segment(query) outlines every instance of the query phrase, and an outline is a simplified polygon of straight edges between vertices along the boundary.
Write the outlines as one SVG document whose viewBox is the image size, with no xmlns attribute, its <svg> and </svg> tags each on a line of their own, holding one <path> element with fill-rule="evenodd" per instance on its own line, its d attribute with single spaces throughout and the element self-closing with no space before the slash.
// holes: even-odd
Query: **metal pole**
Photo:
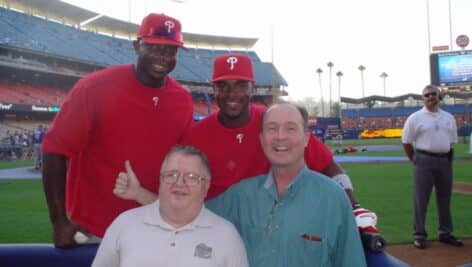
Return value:
<svg viewBox="0 0 472 267">
<path fill-rule="evenodd" d="M 429 4 L 429 0 L 426 0 L 427 19 L 427 25 L 428 41 L 428 53 L 431 53 L 431 38 L 430 21 L 430 13 Z"/>
<path fill-rule="evenodd" d="M 342 125 L 341 107 L 341 75 L 339 75 L 338 78 L 338 115 L 340 119 Z"/>
<path fill-rule="evenodd" d="M 453 48 L 453 42 L 452 25 L 452 19 L 451 6 L 451 2 L 452 1 L 448 0 L 448 6 L 449 18 L 449 22 L 450 38 L 450 49 L 452 52 Z"/>
<path fill-rule="evenodd" d="M 386 98 L 386 77 L 383 77 L 383 83 L 384 95 Z"/>
</svg>

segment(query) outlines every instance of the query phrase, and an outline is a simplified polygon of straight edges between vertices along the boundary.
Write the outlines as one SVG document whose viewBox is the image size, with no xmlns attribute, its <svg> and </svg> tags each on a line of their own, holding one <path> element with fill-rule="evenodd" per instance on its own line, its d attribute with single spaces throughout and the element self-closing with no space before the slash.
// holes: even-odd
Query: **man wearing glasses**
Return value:
<svg viewBox="0 0 472 267">
<path fill-rule="evenodd" d="M 426 247 L 426 243 L 427 235 L 425 227 L 425 220 L 427 208 L 433 186 L 435 187 L 439 222 L 438 235 L 439 233 L 439 241 L 454 246 L 463 246 L 462 242 L 452 235 L 453 227 L 450 209 L 450 202 L 452 190 L 452 163 L 453 153 L 452 144 L 457 142 L 457 129 L 454 117 L 449 113 L 439 108 L 441 97 L 439 88 L 433 85 L 428 85 L 423 90 L 423 95 L 424 107 L 420 110 L 410 115 L 406 121 L 403 130 L 402 141 L 405 153 L 413 164 L 413 172 L 414 180 L 413 184 L 414 200 L 414 226 L 413 243 L 416 248 L 423 249 Z"/>
<path fill-rule="evenodd" d="M 210 199 L 224 192 L 232 185 L 244 179 L 267 173 L 270 168 L 270 164 L 262 148 L 259 136 L 261 129 L 261 120 L 265 107 L 251 104 L 250 99 L 255 92 L 255 78 L 251 60 L 246 54 L 228 53 L 215 58 L 213 68 L 212 82 L 215 93 L 215 100 L 220 110 L 208 116 L 208 117 L 192 126 L 190 130 L 185 134 L 182 142 L 200 149 L 207 155 L 211 167 L 212 179 L 207 198 Z M 359 211 L 360 206 L 353 195 L 353 187 L 349 177 L 334 160 L 332 154 L 327 147 L 312 135 L 308 135 L 308 144 L 304 149 L 304 159 L 308 168 L 326 175 L 342 185 L 351 202 L 352 208 Z M 120 198 L 134 200 L 144 205 L 153 201 L 158 197 L 153 193 L 144 189 L 139 185 L 139 181 L 132 176 L 120 173 L 116 181 L 114 192 Z M 377 218 L 373 212 L 363 209 L 363 216 Z M 363 232 L 368 228 L 359 227 Z M 375 225 L 372 225 L 370 229 L 374 229 Z"/>
<path fill-rule="evenodd" d="M 211 165 L 212 181 L 208 194 L 209 199 L 223 193 L 227 188 L 243 179 L 266 173 L 269 169 L 270 165 L 262 150 L 259 138 L 262 114 L 266 107 L 250 104 L 251 95 L 255 92 L 255 78 L 251 60 L 247 55 L 235 53 L 228 53 L 216 57 L 214 61 L 212 80 L 215 94 L 215 100 L 218 106 L 219 110 L 191 127 L 190 131 L 185 134 L 182 143 L 193 146 L 203 151 L 208 157 Z M 334 160 L 332 154 L 328 148 L 313 136 L 309 136 L 309 141 L 304 153 L 307 166 L 311 169 L 322 173 L 332 178 L 343 186 L 354 208 L 361 207 L 353 195 L 353 187 L 349 177 Z M 128 181 L 127 176 L 120 176 L 124 179 L 117 179 L 114 192 L 119 198 L 135 200 L 143 205 L 155 200 L 157 196 L 141 188 L 133 181 Z"/>
<path fill-rule="evenodd" d="M 203 202 L 210 185 L 210 172 L 207 158 L 200 150 L 187 146 L 175 146 L 166 156 L 161 168 L 159 194 L 159 200 L 147 205 L 124 212 L 115 220 L 107 230 L 98 250 L 93 266 L 207 266 L 244 267 L 248 266 L 246 253 L 243 242 L 237 231 L 233 225 L 204 207 Z"/>
</svg>

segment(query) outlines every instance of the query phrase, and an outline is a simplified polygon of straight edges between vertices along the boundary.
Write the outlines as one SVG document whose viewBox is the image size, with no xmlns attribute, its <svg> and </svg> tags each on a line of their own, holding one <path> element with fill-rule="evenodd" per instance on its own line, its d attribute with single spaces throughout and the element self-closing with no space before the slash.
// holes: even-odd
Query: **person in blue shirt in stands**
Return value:
<svg viewBox="0 0 472 267">
<path fill-rule="evenodd" d="M 42 125 L 38 125 L 37 130 L 33 132 L 32 137 L 32 144 L 34 152 L 35 158 L 35 169 L 38 170 L 42 167 L 42 156 L 41 145 L 44 135 L 45 132 Z"/>
<path fill-rule="evenodd" d="M 206 203 L 208 208 L 232 222 L 240 233 L 245 243 L 251 267 L 280 266 L 366 266 L 364 253 L 350 203 L 341 186 L 325 176 L 307 168 L 304 159 L 304 150 L 309 138 L 307 123 L 308 116 L 305 109 L 287 103 L 274 105 L 267 109 L 263 116 L 260 137 L 264 152 L 272 165 L 269 173 L 244 180 L 232 186 L 224 193 Z"/>
</svg>

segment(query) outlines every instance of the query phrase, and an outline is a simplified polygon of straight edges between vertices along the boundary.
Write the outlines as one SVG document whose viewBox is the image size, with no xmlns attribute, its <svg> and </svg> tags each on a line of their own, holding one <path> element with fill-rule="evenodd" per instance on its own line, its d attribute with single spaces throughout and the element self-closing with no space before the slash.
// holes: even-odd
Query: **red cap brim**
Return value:
<svg viewBox="0 0 472 267">
<path fill-rule="evenodd" d="M 139 39 L 148 44 L 156 44 L 169 45 L 176 46 L 180 47 L 184 49 L 188 49 L 186 48 L 185 48 L 183 43 L 172 40 L 160 38 L 148 37 L 143 37 Z"/>
<path fill-rule="evenodd" d="M 215 82 L 223 80 L 238 80 L 251 81 L 255 82 L 256 81 L 252 78 L 246 76 L 234 75 L 222 75 L 224 76 L 220 76 L 217 78 L 212 80 L 212 82 Z"/>
</svg>

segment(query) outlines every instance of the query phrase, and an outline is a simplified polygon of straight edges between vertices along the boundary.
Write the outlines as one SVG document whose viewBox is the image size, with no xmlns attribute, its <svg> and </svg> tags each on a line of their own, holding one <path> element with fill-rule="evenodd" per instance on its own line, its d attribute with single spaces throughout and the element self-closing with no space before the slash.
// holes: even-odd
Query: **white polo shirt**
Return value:
<svg viewBox="0 0 472 267">
<path fill-rule="evenodd" d="M 248 262 L 244 244 L 235 227 L 229 222 L 203 207 L 196 219 L 192 222 L 178 229 L 166 223 L 159 214 L 159 199 L 156 202 L 124 212 L 114 220 L 107 230 L 98 250 L 92 266 L 103 266 L 144 267 L 151 266 L 186 267 L 190 266 L 194 267 L 207 266 L 248 267 Z"/>
<path fill-rule="evenodd" d="M 436 112 L 430 112 L 424 106 L 422 109 L 410 115 L 404 125 L 402 137 L 402 143 L 409 144 L 413 144 L 414 148 L 436 153 L 445 153 L 449 151 L 452 143 L 457 143 L 457 128 L 455 119 L 451 114 L 440 109 Z"/>
</svg>

